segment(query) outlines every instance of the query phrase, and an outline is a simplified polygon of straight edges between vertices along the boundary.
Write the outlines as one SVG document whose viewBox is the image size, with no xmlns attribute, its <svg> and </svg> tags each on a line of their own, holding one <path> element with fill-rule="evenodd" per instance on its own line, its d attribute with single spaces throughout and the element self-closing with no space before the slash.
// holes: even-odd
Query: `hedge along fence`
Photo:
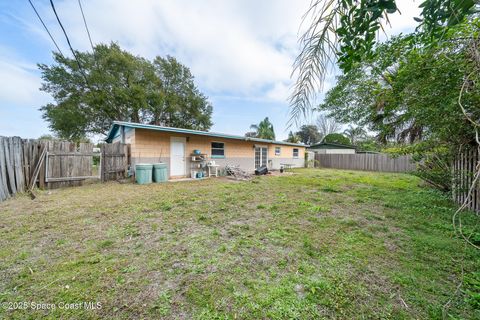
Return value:
<svg viewBox="0 0 480 320">
<path fill-rule="evenodd" d="M 384 172 L 411 172 L 416 169 L 416 165 L 412 160 L 412 156 L 408 155 L 404 156 L 394 157 L 384 154 L 316 154 L 315 157 L 317 167 L 342 169 L 349 170 L 358 170 Z"/>
<path fill-rule="evenodd" d="M 476 181 L 474 185 L 475 175 L 480 168 L 479 166 L 480 156 L 476 149 L 472 149 L 470 150 L 466 150 L 455 157 L 452 168 L 453 185 L 452 188 L 453 200 L 460 205 L 467 201 L 466 208 L 480 213 L 480 181 Z"/>
</svg>

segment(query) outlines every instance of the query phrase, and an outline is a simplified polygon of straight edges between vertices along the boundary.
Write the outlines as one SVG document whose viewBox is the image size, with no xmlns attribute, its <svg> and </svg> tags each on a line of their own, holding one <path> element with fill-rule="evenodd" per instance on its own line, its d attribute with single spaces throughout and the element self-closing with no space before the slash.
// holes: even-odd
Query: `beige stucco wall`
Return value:
<svg viewBox="0 0 480 320">
<path fill-rule="evenodd" d="M 183 137 L 187 138 L 186 147 L 186 152 L 187 156 L 194 152 L 193 150 L 197 149 L 211 157 L 211 142 L 223 142 L 225 145 L 225 158 L 250 157 L 254 157 L 253 142 L 238 141 L 231 139 L 224 139 L 205 136 L 192 135 L 177 133 L 172 133 L 149 130 L 141 129 L 135 129 L 135 138 L 131 148 L 132 152 L 131 153 L 132 157 L 157 157 L 161 155 L 164 157 L 170 157 L 170 137 Z"/>
<path fill-rule="evenodd" d="M 247 171 L 254 171 L 254 145 L 258 145 L 267 146 L 268 150 L 269 169 L 279 169 L 281 163 L 287 163 L 297 167 L 303 167 L 305 148 L 301 146 L 297 147 L 284 145 L 279 145 L 268 143 L 258 143 L 250 141 L 243 141 L 232 139 L 225 139 L 206 136 L 193 135 L 177 133 L 172 133 L 142 129 L 134 129 L 134 133 L 131 136 L 131 154 L 132 164 L 144 162 L 147 163 L 152 163 L 161 161 L 167 163 L 168 168 L 170 168 L 170 137 L 187 137 L 186 148 L 187 161 L 186 168 L 187 177 L 190 173 L 190 156 L 195 148 L 208 155 L 208 160 L 214 160 L 222 168 L 227 164 L 238 165 L 243 169 Z M 225 147 L 225 158 L 211 158 L 211 142 L 223 142 Z M 293 158 L 293 149 L 298 147 L 299 153 L 298 158 Z M 275 155 L 275 146 L 281 147 L 281 154 L 278 156 Z"/>
<path fill-rule="evenodd" d="M 269 144 L 268 147 L 269 147 L 268 154 L 269 159 L 278 158 L 293 158 L 293 149 L 295 148 L 299 149 L 299 153 L 298 158 L 304 158 L 304 156 L 305 148 L 303 147 L 290 146 L 286 145 L 281 145 Z M 280 147 L 280 155 L 275 155 L 275 147 Z"/>
</svg>

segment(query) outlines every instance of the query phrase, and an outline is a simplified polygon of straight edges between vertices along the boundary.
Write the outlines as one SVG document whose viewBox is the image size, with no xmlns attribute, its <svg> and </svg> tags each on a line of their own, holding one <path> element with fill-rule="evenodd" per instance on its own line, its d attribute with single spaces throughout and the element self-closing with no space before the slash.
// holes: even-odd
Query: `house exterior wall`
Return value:
<svg viewBox="0 0 480 320">
<path fill-rule="evenodd" d="M 324 149 L 319 149 L 309 148 L 308 151 L 312 151 L 319 154 L 355 154 L 355 149 L 328 149 L 322 148 Z"/>
<path fill-rule="evenodd" d="M 296 167 L 304 167 L 305 161 L 305 147 L 290 146 L 286 145 L 268 144 L 268 151 L 269 169 L 273 169 L 278 170 L 282 164 L 290 164 Z M 293 158 L 293 149 L 298 149 L 299 153 L 298 152 L 298 157 Z M 280 148 L 280 155 L 275 155 L 275 150 L 276 146 Z"/>
<path fill-rule="evenodd" d="M 254 145 L 265 146 L 268 148 L 269 169 L 279 169 L 281 164 L 291 164 L 296 167 L 304 167 L 304 159 L 305 147 L 297 146 L 280 145 L 269 143 L 259 143 L 251 141 L 245 141 L 197 135 L 192 135 L 181 133 L 174 133 L 135 128 L 130 135 L 131 153 L 132 166 L 138 163 L 150 163 L 163 162 L 167 163 L 168 173 L 170 177 L 170 137 L 187 137 L 185 155 L 186 153 L 186 176 L 189 176 L 191 167 L 190 160 L 190 156 L 196 148 L 207 155 L 207 161 L 214 160 L 221 171 L 227 164 L 234 165 L 238 165 L 245 171 L 253 172 L 255 168 L 254 159 Z M 224 142 L 225 154 L 224 158 L 211 157 L 211 142 Z M 299 153 L 297 158 L 293 158 L 293 149 L 298 148 Z M 281 151 L 280 155 L 275 156 L 275 147 L 280 147 Z"/>
</svg>

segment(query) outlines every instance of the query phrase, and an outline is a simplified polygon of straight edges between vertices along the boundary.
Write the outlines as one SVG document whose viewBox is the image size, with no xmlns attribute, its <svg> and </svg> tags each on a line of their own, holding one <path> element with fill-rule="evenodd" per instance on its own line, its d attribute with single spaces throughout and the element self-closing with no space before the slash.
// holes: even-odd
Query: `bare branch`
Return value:
<svg viewBox="0 0 480 320">
<path fill-rule="evenodd" d="M 337 133 L 341 128 L 341 124 L 337 122 L 332 118 L 330 118 L 322 114 L 317 118 L 316 123 L 316 125 L 320 134 L 320 138 L 321 140 L 326 136 L 329 134 L 333 133 Z"/>
</svg>

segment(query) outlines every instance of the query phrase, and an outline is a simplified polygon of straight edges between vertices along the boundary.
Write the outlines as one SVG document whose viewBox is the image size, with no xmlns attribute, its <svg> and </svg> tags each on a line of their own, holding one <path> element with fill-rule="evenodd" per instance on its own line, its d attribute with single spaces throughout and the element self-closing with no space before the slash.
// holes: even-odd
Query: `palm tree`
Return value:
<svg viewBox="0 0 480 320">
<path fill-rule="evenodd" d="M 349 126 L 344 132 L 345 135 L 349 138 L 352 145 L 355 145 L 358 141 L 366 136 L 366 132 L 363 128 L 359 127 L 354 127 L 351 125 L 349 125 Z"/>
<path fill-rule="evenodd" d="M 284 141 L 288 142 L 295 143 L 300 143 L 300 137 L 296 134 L 294 134 L 291 130 L 288 135 L 288 138 Z"/>
<path fill-rule="evenodd" d="M 257 138 L 259 138 L 271 140 L 275 140 L 275 135 L 274 131 L 273 124 L 270 122 L 268 117 L 265 118 L 265 119 L 261 121 L 258 125 L 253 123 L 250 127 L 250 129 L 254 130 L 256 139 Z M 253 136 L 252 132 L 248 132 L 245 136 Z"/>
</svg>

